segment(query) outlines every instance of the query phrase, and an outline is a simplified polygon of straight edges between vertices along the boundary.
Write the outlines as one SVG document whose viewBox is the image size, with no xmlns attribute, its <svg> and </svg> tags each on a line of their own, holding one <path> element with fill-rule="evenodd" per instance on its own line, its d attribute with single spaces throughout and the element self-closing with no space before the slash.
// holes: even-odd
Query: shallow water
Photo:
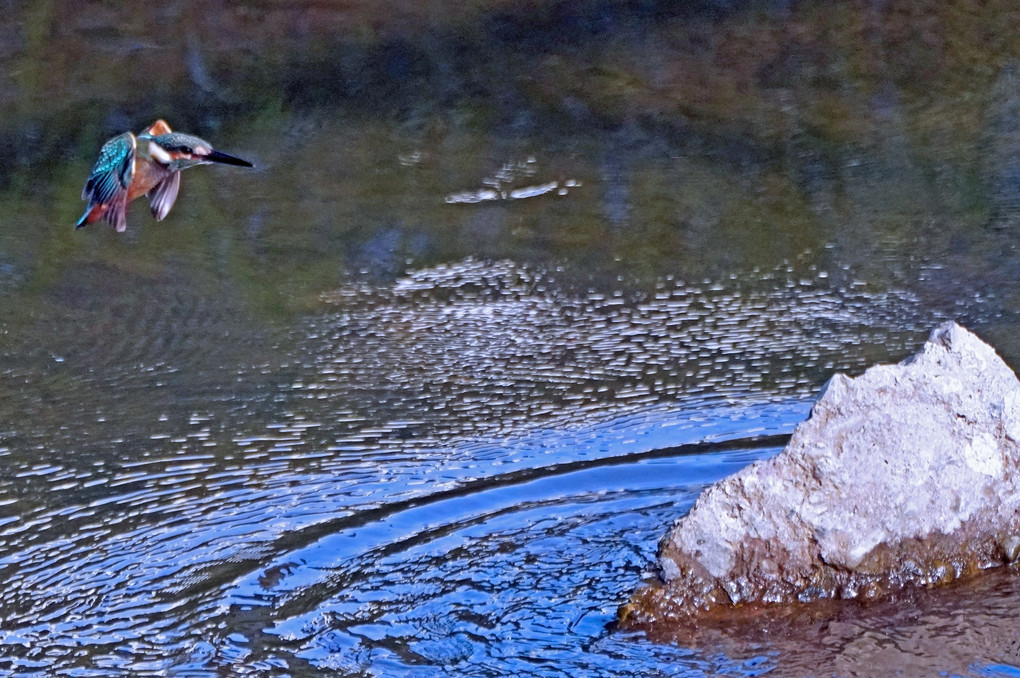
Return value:
<svg viewBox="0 0 1020 678">
<path fill-rule="evenodd" d="M 49 3 L 17 14 L 0 56 L 18 63 L 2 96 L 1 144 L 11 160 L 0 169 L 0 605 L 0 671 L 12 675 L 882 675 L 1016 675 L 1015 581 L 1009 577 L 867 609 L 848 608 L 774 634 L 715 636 L 695 645 L 615 631 L 616 608 L 654 572 L 656 541 L 706 485 L 778 451 L 829 375 L 907 356 L 941 320 L 957 319 L 992 341 L 1010 363 L 1020 360 L 1013 139 L 1009 21 L 932 8 L 906 17 L 843 5 L 826 14 L 809 5 L 552 5 L 536 13 L 495 1 L 465 6 L 456 18 L 426 3 L 332 10 L 327 4 L 212 8 L 200 17 L 169 4 L 150 20 L 108 4 L 86 17 Z M 72 233 L 81 185 L 103 138 L 161 116 L 258 165 L 253 172 L 219 166 L 187 170 L 179 202 L 163 224 L 135 205 L 125 235 L 95 227 Z M 863 24 L 876 51 L 904 56 L 873 62 L 853 50 Z"/>
<path fill-rule="evenodd" d="M 169 672 L 192 674 L 332 670 L 383 675 L 429 675 L 448 669 L 466 675 L 618 674 L 620 663 L 654 672 L 751 674 L 784 662 L 768 653 L 732 659 L 696 648 L 666 647 L 609 630 L 617 607 L 652 569 L 656 540 L 707 484 L 772 453 L 807 411 L 817 379 L 833 369 L 860 370 L 868 361 L 866 337 L 882 333 L 886 350 L 919 334 L 921 304 L 910 293 L 833 288 L 829 277 L 791 280 L 784 271 L 715 283 L 657 282 L 647 292 L 609 293 L 566 288 L 552 271 L 470 259 L 414 272 L 382 288 L 365 283 L 328 292 L 323 309 L 249 342 L 272 344 L 271 360 L 236 353 L 236 343 L 209 349 L 174 330 L 198 315 L 193 301 L 180 294 L 153 310 L 132 309 L 139 321 L 128 327 L 90 319 L 120 341 L 99 352 L 91 341 L 68 341 L 59 355 L 40 355 L 6 372 L 6 383 L 20 382 L 25 419 L 9 422 L 4 455 L 3 593 L 5 662 L 10 670 Z M 152 301 L 151 295 L 117 294 L 117 304 Z M 105 307 L 87 311 L 102 318 L 113 311 Z"/>
</svg>

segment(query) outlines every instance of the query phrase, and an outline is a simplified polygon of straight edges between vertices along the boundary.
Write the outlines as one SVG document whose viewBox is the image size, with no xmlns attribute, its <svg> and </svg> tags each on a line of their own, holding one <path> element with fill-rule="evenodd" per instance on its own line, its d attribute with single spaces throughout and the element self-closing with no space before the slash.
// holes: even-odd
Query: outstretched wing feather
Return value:
<svg viewBox="0 0 1020 678">
<path fill-rule="evenodd" d="M 150 204 L 151 212 L 157 221 L 162 221 L 173 207 L 179 191 L 181 173 L 177 171 L 172 171 L 154 186 L 147 194 Z"/>
<path fill-rule="evenodd" d="M 103 217 L 106 222 L 114 226 L 117 232 L 124 232 L 126 229 L 127 197 L 127 192 L 125 191 L 113 201 Z"/>
</svg>

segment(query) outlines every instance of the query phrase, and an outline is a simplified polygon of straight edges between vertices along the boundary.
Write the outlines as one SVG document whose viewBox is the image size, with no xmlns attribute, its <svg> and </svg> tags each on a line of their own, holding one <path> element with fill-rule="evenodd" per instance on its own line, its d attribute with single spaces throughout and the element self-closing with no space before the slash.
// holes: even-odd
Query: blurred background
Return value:
<svg viewBox="0 0 1020 678">
<path fill-rule="evenodd" d="M 80 2 L 7 0 L 0 30 L 0 571 L 0 669 L 17 672 L 345 675 L 621 675 L 750 675 L 787 666 L 874 671 L 875 654 L 843 652 L 845 639 L 793 638 L 782 646 L 739 645 L 726 653 L 652 643 L 611 630 L 616 608 L 654 569 L 655 542 L 705 484 L 777 451 L 829 375 L 908 356 L 938 322 L 954 318 L 986 339 L 1014 366 L 1020 361 L 1018 322 L 1020 197 L 1020 9 L 1006 1 L 585 0 Z M 123 131 L 139 132 L 157 118 L 256 164 L 255 170 L 214 166 L 188 170 L 174 211 L 159 223 L 136 201 L 122 235 L 102 223 L 75 232 L 82 187 L 104 141 Z M 952 671 L 1012 661 L 979 644 L 902 651 L 908 664 Z"/>
</svg>

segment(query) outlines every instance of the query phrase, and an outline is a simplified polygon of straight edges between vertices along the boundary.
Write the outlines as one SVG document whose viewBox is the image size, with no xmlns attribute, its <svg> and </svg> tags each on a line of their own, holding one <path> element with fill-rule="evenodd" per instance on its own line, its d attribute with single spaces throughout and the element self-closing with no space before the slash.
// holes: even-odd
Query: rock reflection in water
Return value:
<svg viewBox="0 0 1020 678">
<path fill-rule="evenodd" d="M 709 623 L 682 632 L 683 637 L 657 636 L 659 642 L 681 642 L 687 646 L 725 653 L 734 660 L 760 656 L 760 648 L 767 647 L 772 655 L 768 675 L 797 677 L 810 676 L 865 676 L 894 675 L 912 678 L 946 675 L 1001 677 L 1016 676 L 1020 658 L 1020 632 L 1009 619 L 1020 595 L 1020 578 L 1014 568 L 1005 568 L 939 588 L 905 590 L 888 600 L 870 603 L 851 601 L 824 601 L 796 607 L 748 607 L 742 616 L 728 618 L 723 627 Z"/>
</svg>

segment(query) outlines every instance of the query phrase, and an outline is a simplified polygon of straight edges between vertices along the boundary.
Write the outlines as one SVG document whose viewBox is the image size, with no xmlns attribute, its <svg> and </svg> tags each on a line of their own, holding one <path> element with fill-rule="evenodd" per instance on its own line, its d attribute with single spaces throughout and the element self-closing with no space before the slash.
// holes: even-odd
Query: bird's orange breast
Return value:
<svg viewBox="0 0 1020 678">
<path fill-rule="evenodd" d="M 135 162 L 135 172 L 131 183 L 128 189 L 128 194 L 127 199 L 129 202 L 147 193 L 160 181 L 167 176 L 169 172 L 166 168 L 150 160 L 142 158 L 137 158 Z"/>
</svg>

